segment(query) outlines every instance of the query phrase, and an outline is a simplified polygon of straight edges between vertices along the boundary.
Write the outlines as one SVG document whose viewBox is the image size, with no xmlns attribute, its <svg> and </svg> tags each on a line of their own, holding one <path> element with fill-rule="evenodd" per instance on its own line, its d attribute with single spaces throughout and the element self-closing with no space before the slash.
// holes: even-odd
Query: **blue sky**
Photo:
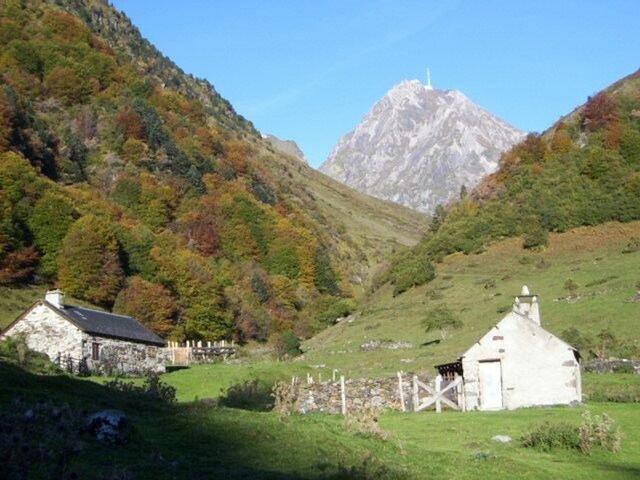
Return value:
<svg viewBox="0 0 640 480">
<path fill-rule="evenodd" d="M 323 162 L 341 136 L 351 130 L 386 91 L 403 79 L 424 78 L 427 66 L 431 68 L 435 88 L 456 89 L 516 127 L 529 131 L 540 131 L 585 100 L 587 96 L 640 67 L 640 0 L 558 0 L 518 1 L 490 0 L 474 1 L 338 0 L 334 1 L 112 0 L 113 4 L 128 15 L 150 41 L 187 72 L 206 79 L 262 132 L 297 141 L 314 167 Z"/>
</svg>

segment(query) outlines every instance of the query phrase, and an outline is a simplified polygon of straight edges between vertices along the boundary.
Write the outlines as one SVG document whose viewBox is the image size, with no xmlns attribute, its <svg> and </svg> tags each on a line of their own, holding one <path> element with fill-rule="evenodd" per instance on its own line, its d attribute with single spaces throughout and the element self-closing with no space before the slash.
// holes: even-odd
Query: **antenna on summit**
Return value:
<svg viewBox="0 0 640 480">
<path fill-rule="evenodd" d="M 426 88 L 429 90 L 433 90 L 433 88 L 431 82 L 431 75 L 430 70 L 431 69 L 427 68 L 427 84 Z"/>
</svg>

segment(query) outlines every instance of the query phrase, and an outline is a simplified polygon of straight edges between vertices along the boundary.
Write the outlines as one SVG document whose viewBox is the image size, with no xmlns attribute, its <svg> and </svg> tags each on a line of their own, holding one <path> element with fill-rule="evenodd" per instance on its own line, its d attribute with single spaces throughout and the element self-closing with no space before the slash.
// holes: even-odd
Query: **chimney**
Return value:
<svg viewBox="0 0 640 480">
<path fill-rule="evenodd" d="M 539 325 L 541 325 L 538 297 L 531 294 L 528 287 L 525 284 L 522 288 L 521 294 L 515 298 L 514 306 L 514 310 Z"/>
<path fill-rule="evenodd" d="M 45 295 L 45 301 L 59 309 L 64 309 L 64 294 L 61 290 L 57 289 L 55 290 L 47 291 Z"/>
</svg>

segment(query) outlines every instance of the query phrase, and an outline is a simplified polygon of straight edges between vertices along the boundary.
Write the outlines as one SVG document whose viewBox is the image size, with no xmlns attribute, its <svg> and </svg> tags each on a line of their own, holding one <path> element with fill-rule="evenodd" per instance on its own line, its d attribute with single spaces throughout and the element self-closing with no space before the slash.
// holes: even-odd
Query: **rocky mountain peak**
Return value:
<svg viewBox="0 0 640 480">
<path fill-rule="evenodd" d="M 439 203 L 445 203 L 456 196 L 463 185 L 471 189 L 486 175 L 496 170 L 500 154 L 523 138 L 524 133 L 507 124 L 473 102 L 460 91 L 433 89 L 417 80 L 405 80 L 396 85 L 377 103 L 354 130 L 342 138 L 320 170 L 357 190 L 428 213 Z"/>
</svg>

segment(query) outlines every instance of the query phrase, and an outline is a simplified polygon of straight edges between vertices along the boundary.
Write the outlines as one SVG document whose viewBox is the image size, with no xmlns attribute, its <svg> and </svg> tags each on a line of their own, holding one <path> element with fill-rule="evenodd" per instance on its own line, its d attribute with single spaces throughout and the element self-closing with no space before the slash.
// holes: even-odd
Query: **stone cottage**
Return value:
<svg viewBox="0 0 640 480">
<path fill-rule="evenodd" d="M 60 290 L 47 292 L 44 299 L 37 301 L 22 314 L 0 334 L 0 338 L 23 336 L 29 349 L 46 354 L 53 361 L 77 370 L 79 365 L 86 365 L 92 373 L 142 374 L 150 372 L 161 373 L 165 371 L 164 340 L 132 317 L 65 304 L 64 295 Z"/>
<path fill-rule="evenodd" d="M 515 298 L 513 309 L 496 325 L 455 362 L 435 366 L 445 380 L 452 379 L 457 375 L 462 376 L 464 381 L 462 400 L 466 410 L 495 410 L 539 406 L 569 404 L 582 401 L 580 355 L 576 349 L 542 328 L 541 323 L 539 299 L 524 285 L 521 295 Z"/>
</svg>

